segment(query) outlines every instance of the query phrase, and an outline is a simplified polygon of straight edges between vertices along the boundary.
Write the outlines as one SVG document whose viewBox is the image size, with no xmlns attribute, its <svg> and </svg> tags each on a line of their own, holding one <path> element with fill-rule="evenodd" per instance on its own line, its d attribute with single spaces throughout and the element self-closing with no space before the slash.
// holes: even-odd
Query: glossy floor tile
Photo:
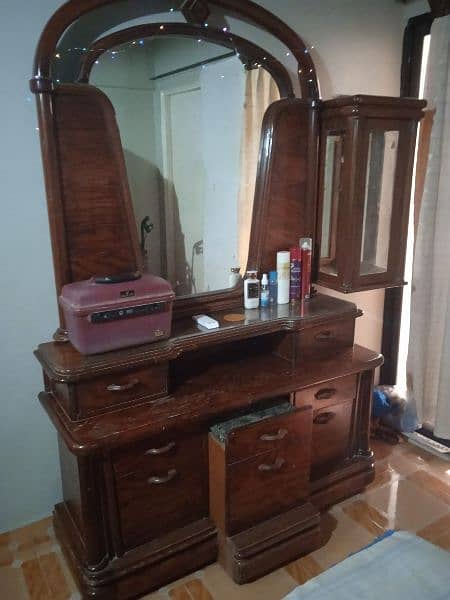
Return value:
<svg viewBox="0 0 450 600">
<path fill-rule="evenodd" d="M 374 482 L 362 493 L 335 506 L 322 516 L 322 537 L 324 546 L 307 556 L 299 559 L 250 584 L 239 586 L 233 582 L 220 565 L 214 564 L 144 596 L 142 600 L 280 600 L 295 587 L 304 583 L 368 544 L 387 529 L 407 529 L 440 547 L 450 551 L 450 463 L 442 461 L 420 449 L 404 442 L 394 446 L 375 440 L 373 444 L 376 460 L 376 476 Z M 14 531 L 0 534 L 0 600 L 80 600 L 81 598 L 54 536 L 51 519 L 49 518 Z"/>
</svg>

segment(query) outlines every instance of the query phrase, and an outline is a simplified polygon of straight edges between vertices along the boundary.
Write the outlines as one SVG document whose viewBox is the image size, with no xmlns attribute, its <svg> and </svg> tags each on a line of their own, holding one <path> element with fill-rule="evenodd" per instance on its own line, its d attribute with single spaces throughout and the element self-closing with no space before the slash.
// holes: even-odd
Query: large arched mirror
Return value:
<svg viewBox="0 0 450 600">
<path fill-rule="evenodd" d="M 113 274 L 137 266 L 168 279 L 176 293 L 175 314 L 180 316 L 220 306 L 234 306 L 241 301 L 233 270 L 243 274 L 247 267 L 272 269 L 276 248 L 294 243 L 299 234 L 313 236 L 315 204 L 313 183 L 316 155 L 316 116 L 317 81 L 308 49 L 293 31 L 257 5 L 226 0 L 183 3 L 160 0 L 93 0 L 88 9 L 72 0 L 60 9 L 46 27 L 38 47 L 31 89 L 36 93 L 45 133 L 56 143 L 43 148 L 50 214 L 60 217 L 51 222 L 53 239 L 58 239 L 58 257 L 54 252 L 57 290 L 66 282 L 82 279 L 107 269 Z M 274 208 L 278 198 L 291 207 L 290 213 Z M 74 170 L 82 166 L 86 183 L 80 184 Z M 110 144 L 111 152 L 101 146 L 100 135 Z M 96 184 L 97 164 L 101 164 L 102 173 Z M 90 158 L 82 151 L 87 139 Z"/>
</svg>

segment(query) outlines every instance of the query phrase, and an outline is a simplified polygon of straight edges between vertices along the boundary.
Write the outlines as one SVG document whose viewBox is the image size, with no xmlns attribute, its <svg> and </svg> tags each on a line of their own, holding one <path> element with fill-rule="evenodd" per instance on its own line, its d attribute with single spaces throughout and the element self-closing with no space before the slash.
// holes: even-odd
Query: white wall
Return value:
<svg viewBox="0 0 450 600">
<path fill-rule="evenodd" d="M 0 184 L 2 203 L 1 235 L 2 311 L 1 323 L 2 343 L 1 377 L 2 387 L 0 434 L 0 531 L 16 527 L 48 514 L 61 496 L 55 432 L 35 397 L 42 387 L 40 369 L 31 352 L 40 341 L 49 340 L 57 324 L 57 316 L 44 191 L 34 101 L 27 88 L 36 42 L 45 22 L 62 2 L 51 0 L 3 2 L 0 6 L 0 113 L 3 117 L 0 150 Z M 260 4 L 273 11 L 300 33 L 307 43 L 314 45 L 313 57 L 316 63 L 324 97 L 340 93 L 398 94 L 402 36 L 404 21 L 403 4 L 392 0 L 260 0 Z M 367 313 L 358 325 L 358 339 L 375 348 L 379 348 L 383 292 L 366 292 L 351 296 Z M 418 14 L 426 9 L 423 2 L 415 2 L 414 7 Z"/>
<path fill-rule="evenodd" d="M 31 353 L 38 343 L 49 340 L 57 325 L 57 313 L 44 188 L 34 99 L 28 87 L 35 47 L 39 34 L 47 19 L 60 3 L 56 0 L 43 0 L 31 3 L 27 0 L 0 3 L 0 71 L 3 75 L 0 82 L 0 113 L 2 117 L 0 149 L 1 229 L 0 241 L 2 306 L 0 331 L 2 354 L 0 365 L 2 386 L 0 405 L 0 531 L 17 526 L 49 514 L 55 501 L 60 499 L 59 471 L 55 432 L 37 399 L 37 394 L 42 388 L 42 379 L 39 365 Z"/>
</svg>

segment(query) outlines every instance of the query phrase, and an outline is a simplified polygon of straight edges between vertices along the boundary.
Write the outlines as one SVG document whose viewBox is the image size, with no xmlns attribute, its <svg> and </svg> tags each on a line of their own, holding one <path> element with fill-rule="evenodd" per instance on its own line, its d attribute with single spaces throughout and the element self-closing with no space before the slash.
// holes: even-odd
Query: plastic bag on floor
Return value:
<svg viewBox="0 0 450 600">
<path fill-rule="evenodd" d="M 411 432 L 416 430 L 418 426 L 417 416 L 414 403 L 407 399 L 407 392 L 395 386 L 382 385 L 374 387 L 373 400 L 372 415 L 380 419 L 383 424 L 399 432 Z"/>
</svg>

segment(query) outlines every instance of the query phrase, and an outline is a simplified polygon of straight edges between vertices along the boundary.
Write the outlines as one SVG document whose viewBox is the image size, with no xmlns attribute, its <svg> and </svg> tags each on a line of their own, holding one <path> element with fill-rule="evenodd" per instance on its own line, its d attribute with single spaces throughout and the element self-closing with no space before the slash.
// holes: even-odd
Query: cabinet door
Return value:
<svg viewBox="0 0 450 600">
<path fill-rule="evenodd" d="M 184 526 L 208 515 L 208 496 L 207 433 L 166 439 L 153 439 L 116 452 L 112 462 L 115 473 L 115 483 L 123 545 L 125 550 L 152 540 L 170 531 Z"/>
<path fill-rule="evenodd" d="M 350 440 L 352 417 L 354 402 L 350 401 L 340 403 L 319 409 L 314 411 L 313 416 L 312 450 L 311 469 L 311 479 L 317 479 L 329 473 L 340 464 L 343 460 L 349 456 L 350 450 Z"/>
<path fill-rule="evenodd" d="M 235 458 L 238 449 L 242 450 L 242 460 L 227 465 L 227 474 L 228 534 L 232 535 L 291 508 L 301 503 L 309 494 L 309 482 L 311 438 L 311 407 L 307 406 L 286 415 L 269 419 L 253 425 L 239 429 L 236 438 L 231 443 Z M 253 440 L 253 455 L 248 455 L 248 450 Z M 261 454 L 261 447 L 267 449 Z"/>
</svg>

